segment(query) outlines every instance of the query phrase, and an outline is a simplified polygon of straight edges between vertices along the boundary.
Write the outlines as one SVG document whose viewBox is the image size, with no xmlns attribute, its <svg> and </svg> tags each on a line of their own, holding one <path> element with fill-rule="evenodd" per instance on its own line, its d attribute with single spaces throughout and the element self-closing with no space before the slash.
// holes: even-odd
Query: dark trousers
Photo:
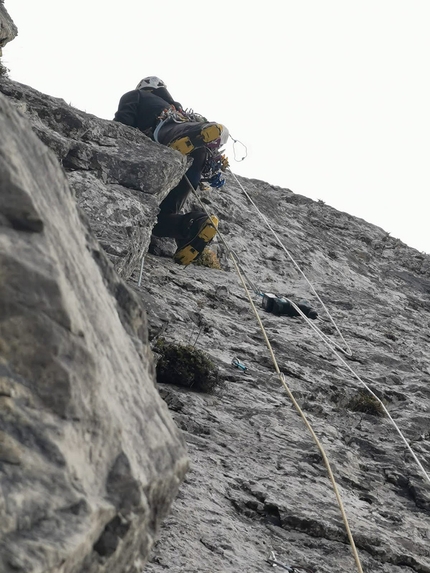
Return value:
<svg viewBox="0 0 430 573">
<path fill-rule="evenodd" d="M 185 239 L 190 221 L 205 212 L 193 212 L 185 214 L 180 213 L 191 191 L 191 189 L 184 176 L 175 188 L 173 188 L 161 203 L 157 223 L 152 230 L 153 234 L 159 237 L 169 237 L 177 239 Z M 198 148 L 189 155 L 193 158 L 193 163 L 186 173 L 188 179 L 193 187 L 196 188 L 200 182 L 201 174 L 206 158 L 207 148 Z"/>
</svg>

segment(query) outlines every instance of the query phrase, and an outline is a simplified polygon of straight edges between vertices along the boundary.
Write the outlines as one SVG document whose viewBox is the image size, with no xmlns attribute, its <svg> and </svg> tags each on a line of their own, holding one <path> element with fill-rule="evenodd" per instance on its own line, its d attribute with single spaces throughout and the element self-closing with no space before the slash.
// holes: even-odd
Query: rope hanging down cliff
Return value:
<svg viewBox="0 0 430 573">
<path fill-rule="evenodd" d="M 280 370 L 272 347 L 263 324 L 253 301 L 244 277 L 233 253 L 222 234 L 218 232 L 220 239 L 230 254 L 232 260 L 239 278 L 243 286 L 253 311 L 256 317 L 272 359 L 275 370 L 285 390 L 298 413 L 304 422 L 310 433 L 320 452 L 331 481 L 342 517 L 353 554 L 359 573 L 363 573 L 363 571 L 344 507 L 335 478 L 333 473 L 327 456 L 323 447 L 306 416 L 300 407 L 288 385 L 283 374 Z M 206 209 L 188 179 L 187 180 L 190 186 L 193 190 L 194 194 L 203 210 L 209 215 Z M 297 310 L 307 319 L 297 306 Z"/>
<path fill-rule="evenodd" d="M 298 271 L 305 279 L 322 305 L 345 344 L 347 350 L 334 343 L 315 325 L 310 321 L 296 304 L 290 301 L 298 313 L 312 328 L 327 346 L 365 388 L 379 403 L 404 443 L 427 480 L 430 482 L 430 477 L 384 404 L 352 368 L 346 362 L 336 350 L 337 349 L 351 357 L 352 352 L 332 317 L 313 286 L 295 260 L 279 239 L 279 237 L 233 173 L 234 177 L 249 200 L 273 234 Z M 220 232 L 218 232 L 220 239 L 230 254 L 237 273 L 244 287 L 253 310 L 256 316 L 270 352 L 277 373 L 287 393 L 312 435 L 320 451 L 330 477 L 348 534 L 359 571 L 362 571 L 358 556 L 343 507 L 342 501 L 340 497 L 328 459 L 318 439 L 287 385 L 284 376 L 280 371 L 272 348 L 257 310 L 253 302 L 237 259 L 233 252 Z M 192 186 L 188 181 L 200 205 L 209 217 L 209 214 Z M 247 277 L 248 282 L 256 294 L 261 294 Z"/>
<path fill-rule="evenodd" d="M 336 498 L 342 517 L 355 561 L 359 572 L 363 573 L 363 571 L 352 533 L 349 524 L 347 516 L 331 466 L 325 451 L 312 426 L 296 400 L 285 379 L 284 375 L 280 370 L 272 347 L 263 324 L 247 287 L 245 281 L 232 254 L 231 256 L 238 275 L 246 292 L 249 301 L 258 322 L 268 348 L 277 374 L 282 384 L 294 407 L 304 422 L 320 452 L 334 490 Z"/>
<path fill-rule="evenodd" d="M 394 420 L 383 402 L 351 367 L 336 350 L 336 348 L 348 356 L 352 356 L 352 352 L 331 315 L 312 284 L 308 279 L 298 264 L 279 238 L 278 234 L 274 230 L 264 215 L 259 209 L 246 190 L 234 174 L 232 175 L 245 195 L 274 236 L 276 240 L 293 264 L 299 273 L 306 281 L 321 304 L 333 325 L 345 344 L 347 350 L 344 349 L 322 332 L 320 328 L 307 318 L 297 305 L 291 301 L 291 303 L 297 311 L 307 323 L 316 333 L 326 345 L 341 362 L 372 396 L 380 405 L 393 426 L 420 469 L 426 480 L 430 483 L 430 476 L 415 453 L 397 424 Z"/>
</svg>

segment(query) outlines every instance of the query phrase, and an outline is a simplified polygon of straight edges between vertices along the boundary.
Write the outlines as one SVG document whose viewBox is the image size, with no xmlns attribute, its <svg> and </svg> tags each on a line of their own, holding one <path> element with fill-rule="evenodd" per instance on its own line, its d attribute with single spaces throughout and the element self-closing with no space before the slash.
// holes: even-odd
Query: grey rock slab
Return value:
<svg viewBox="0 0 430 573">
<path fill-rule="evenodd" d="M 0 95 L 0 322 L 0 572 L 5 573 L 101 573 L 107 571 L 140 573 L 163 517 L 166 513 L 189 464 L 184 441 L 153 384 L 154 364 L 147 338 L 146 316 L 138 299 L 118 276 L 81 216 L 66 178 L 54 154 L 34 135 L 28 122 L 18 114 L 4 96 Z"/>
<path fill-rule="evenodd" d="M 429 473 L 430 469 L 430 399 L 428 391 L 430 356 L 428 349 L 430 257 L 411 249 L 376 226 L 264 182 L 239 178 L 282 242 L 316 288 L 352 349 L 352 356 L 342 363 L 310 328 L 298 318 L 276 317 L 261 310 L 261 298 L 251 293 L 288 384 L 326 450 L 340 490 L 364 570 L 385 573 L 430 572 L 430 487 L 388 419 L 351 409 L 350 404 L 364 388 L 346 366 L 350 366 L 383 401 Z M 190 447 L 191 467 L 145 571 L 220 571 L 270 571 L 266 558 L 273 549 L 281 562 L 327 573 L 356 570 L 339 510 L 321 456 L 280 383 L 250 305 L 223 242 L 217 237 L 211 247 L 219 253 L 223 271 L 193 266 L 184 269 L 165 257 L 146 255 L 141 295 L 148 312 L 151 337 L 163 336 L 169 341 L 195 344 L 218 365 L 222 382 L 214 395 L 202 395 L 168 385 L 161 392 Z M 231 174 L 224 189 L 201 195 L 209 211 L 220 216 L 219 230 L 239 258 L 250 282 L 264 291 L 310 300 L 320 315 L 315 322 L 332 340 L 344 345 L 312 291 L 244 195 Z M 236 356 L 248 367 L 245 374 L 230 365 Z M 139 296 L 136 272 L 129 282 Z"/>
</svg>

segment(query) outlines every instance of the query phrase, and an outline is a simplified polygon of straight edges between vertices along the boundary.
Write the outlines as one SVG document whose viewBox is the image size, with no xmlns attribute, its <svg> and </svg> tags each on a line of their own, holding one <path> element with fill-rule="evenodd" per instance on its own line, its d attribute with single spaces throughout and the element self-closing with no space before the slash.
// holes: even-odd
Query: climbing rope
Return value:
<svg viewBox="0 0 430 573">
<path fill-rule="evenodd" d="M 275 231 L 272 227 L 263 213 L 259 209 L 246 190 L 234 174 L 230 171 L 233 177 L 238 184 L 250 203 L 252 204 L 260 217 L 271 232 L 279 245 L 286 254 L 298 272 L 304 279 L 320 303 L 340 337 L 345 345 L 344 349 L 334 341 L 332 341 L 321 331 L 316 327 L 327 342 L 337 348 L 348 356 L 352 356 L 352 352 L 349 346 L 329 311 L 314 287 L 300 267 L 288 250 L 284 245 Z"/>
<path fill-rule="evenodd" d="M 331 315 L 312 284 L 308 279 L 298 264 L 280 240 L 279 237 L 269 223 L 267 219 L 257 206 L 235 175 L 232 173 L 234 178 L 246 196 L 275 237 L 278 243 L 286 253 L 300 274 L 304 278 L 323 307 L 329 318 L 344 342 L 348 350 L 348 353 L 336 343 L 331 341 L 326 334 L 321 331 L 321 329 L 305 316 L 301 310 L 293 301 L 289 301 L 296 310 L 327 346 L 340 361 L 353 375 L 373 397 L 380 405 L 393 426 L 415 461 L 428 482 L 430 483 L 430 476 L 415 453 L 397 424 L 394 420 L 383 402 L 341 356 L 336 350 L 336 348 L 348 356 L 352 356 L 352 352 Z"/>
<path fill-rule="evenodd" d="M 324 309 L 345 345 L 345 349 L 331 341 L 318 327 L 311 322 L 293 301 L 289 301 L 298 313 L 316 333 L 341 362 L 377 401 L 380 405 L 425 477 L 430 483 L 430 477 L 382 401 L 347 363 L 336 350 L 336 348 L 348 356 L 352 356 L 352 351 L 339 329 L 336 323 L 315 289 L 298 264 L 280 240 L 277 234 L 234 174 L 232 174 L 247 198 L 254 207 L 281 247 L 285 252 L 299 273 L 305 280 Z M 270 353 L 275 370 L 290 399 L 312 436 L 321 454 L 332 484 L 345 526 L 358 571 L 363 572 L 358 554 L 340 495 L 329 461 L 322 445 L 287 384 L 284 375 L 280 370 L 272 347 L 263 324 L 253 301 L 238 260 L 222 235 L 218 230 L 218 236 L 229 253 L 257 320 Z M 205 213 L 210 216 L 187 177 L 186 178 L 194 194 Z M 247 276 L 246 279 L 256 294 L 260 294 Z"/>
<path fill-rule="evenodd" d="M 264 326 L 253 301 L 244 277 L 233 253 L 221 233 L 218 231 L 218 235 L 224 245 L 229 253 L 252 308 L 258 322 L 270 354 L 276 372 L 291 401 L 308 429 L 321 454 L 335 493 L 350 544 L 359 573 L 363 573 L 363 571 L 355 544 L 340 494 L 327 456 L 323 447 L 306 416 L 300 407 L 286 382 L 285 377 L 278 365 L 272 346 L 268 337 Z M 191 188 L 201 207 L 208 216 L 211 217 L 187 177 L 185 176 Z M 303 314 L 298 307 L 296 309 Z"/>
<path fill-rule="evenodd" d="M 297 402 L 286 381 L 284 375 L 280 370 L 272 347 L 263 324 L 251 296 L 243 277 L 233 255 L 231 255 L 237 273 L 241 281 L 258 322 L 267 346 L 269 350 L 275 370 L 283 386 L 295 408 L 309 431 L 320 452 L 334 490 L 335 494 L 340 510 L 354 558 L 359 572 L 363 573 L 363 571 L 360 560 L 352 534 L 344 507 L 336 481 L 327 456 L 321 443 L 314 431 L 312 426 Z"/>
</svg>

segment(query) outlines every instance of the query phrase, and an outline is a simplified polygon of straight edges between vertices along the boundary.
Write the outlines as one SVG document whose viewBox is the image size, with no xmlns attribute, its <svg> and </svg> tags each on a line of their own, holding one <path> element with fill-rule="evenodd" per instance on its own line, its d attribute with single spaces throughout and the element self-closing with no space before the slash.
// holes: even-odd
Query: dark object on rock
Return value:
<svg viewBox="0 0 430 573">
<path fill-rule="evenodd" d="M 360 412 L 368 414 L 379 417 L 383 417 L 385 413 L 381 404 L 373 395 L 364 390 L 360 390 L 356 395 L 351 398 L 346 406 L 350 410 L 356 412 Z"/>
<path fill-rule="evenodd" d="M 234 357 L 232 361 L 232 365 L 237 368 L 243 371 L 244 373 L 247 369 L 247 368 L 244 363 L 240 362 L 238 358 Z"/>
<path fill-rule="evenodd" d="M 262 305 L 263 309 L 278 316 L 285 315 L 291 317 L 299 316 L 299 313 L 290 301 L 284 297 L 280 297 L 271 293 L 264 293 L 263 296 Z M 302 301 L 297 303 L 297 307 L 302 311 L 305 316 L 311 319 L 317 319 L 318 314 L 310 305 L 307 301 Z"/>
<path fill-rule="evenodd" d="M 278 298 L 275 294 L 271 293 L 265 293 L 263 294 L 262 305 L 263 309 L 267 311 L 268 312 L 272 312 L 273 310 L 274 301 Z"/>
<path fill-rule="evenodd" d="M 157 381 L 160 383 L 165 383 L 192 389 L 198 392 L 209 392 L 213 391 L 218 382 L 218 374 L 215 366 L 206 354 L 190 345 L 182 345 L 170 343 L 166 343 L 162 338 L 158 342 L 155 350 L 160 353 L 161 357 L 157 364 Z"/>
</svg>

